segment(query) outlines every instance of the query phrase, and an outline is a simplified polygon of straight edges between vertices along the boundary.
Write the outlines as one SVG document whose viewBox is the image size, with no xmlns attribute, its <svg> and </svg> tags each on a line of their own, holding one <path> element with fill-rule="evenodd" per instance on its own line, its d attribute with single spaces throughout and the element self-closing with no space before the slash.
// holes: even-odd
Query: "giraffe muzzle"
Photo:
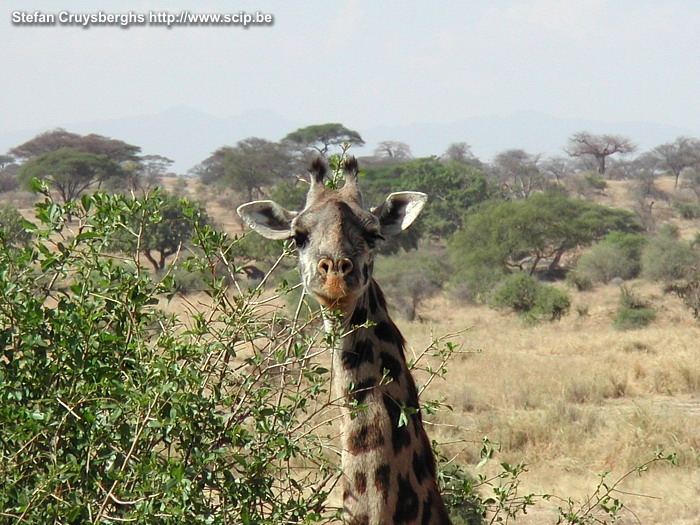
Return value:
<svg viewBox="0 0 700 525">
<path fill-rule="evenodd" d="M 335 274 L 345 277 L 351 273 L 354 267 L 353 262 L 348 258 L 342 257 L 335 260 L 328 258 L 323 258 L 318 263 L 317 268 L 322 277 L 327 278 Z"/>
<path fill-rule="evenodd" d="M 331 258 L 327 257 L 320 260 L 317 265 L 317 269 L 320 282 L 320 293 L 315 294 L 321 303 L 327 306 L 333 305 L 336 306 L 345 299 L 349 299 L 353 295 L 353 291 L 349 281 L 354 268 L 354 263 L 347 257 Z"/>
</svg>

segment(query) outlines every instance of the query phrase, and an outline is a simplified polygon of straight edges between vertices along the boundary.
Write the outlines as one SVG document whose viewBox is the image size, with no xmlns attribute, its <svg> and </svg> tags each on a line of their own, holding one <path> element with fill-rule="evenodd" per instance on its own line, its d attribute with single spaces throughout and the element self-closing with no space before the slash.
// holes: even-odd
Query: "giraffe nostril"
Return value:
<svg viewBox="0 0 700 525">
<path fill-rule="evenodd" d="M 349 274 L 352 270 L 354 266 L 351 260 L 347 258 L 341 258 L 337 264 L 337 268 L 338 272 L 344 276 Z"/>
<path fill-rule="evenodd" d="M 320 260 L 317 266 L 317 268 L 319 272 L 322 276 L 326 276 L 329 272 L 331 272 L 333 268 L 333 264 L 331 260 L 326 258 Z"/>
</svg>

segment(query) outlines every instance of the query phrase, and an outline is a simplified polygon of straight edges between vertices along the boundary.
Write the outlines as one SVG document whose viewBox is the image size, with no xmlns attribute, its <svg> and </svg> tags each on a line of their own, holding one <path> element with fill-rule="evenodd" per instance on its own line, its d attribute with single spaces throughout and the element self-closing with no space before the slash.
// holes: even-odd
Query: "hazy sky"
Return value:
<svg viewBox="0 0 700 525">
<path fill-rule="evenodd" d="M 449 122 L 476 115 L 539 111 L 559 117 L 600 119 L 606 121 L 651 121 L 700 131 L 700 1 L 592 0 L 380 1 L 147 1 L 3 1 L 0 28 L 0 131 L 50 127 L 78 122 L 160 112 L 172 106 L 184 105 L 222 116 L 231 116 L 250 109 L 266 108 L 299 123 L 340 122 L 360 130 L 368 126 L 425 122 Z M 97 27 L 12 25 L 12 11 L 54 13 L 147 13 L 154 10 L 175 13 L 185 10 L 200 13 L 264 12 L 274 15 L 273 26 L 241 27 Z"/>
</svg>

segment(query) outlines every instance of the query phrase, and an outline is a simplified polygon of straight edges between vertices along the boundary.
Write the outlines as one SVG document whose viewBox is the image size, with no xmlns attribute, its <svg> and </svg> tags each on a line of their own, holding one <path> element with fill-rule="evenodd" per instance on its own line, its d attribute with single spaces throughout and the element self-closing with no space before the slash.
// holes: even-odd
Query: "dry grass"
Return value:
<svg viewBox="0 0 700 525">
<path fill-rule="evenodd" d="M 700 514 L 700 349 L 697 343 L 700 329 L 677 303 L 662 295 L 657 286 L 638 283 L 638 291 L 660 311 L 656 322 L 646 329 L 627 332 L 615 332 L 610 324 L 618 303 L 618 287 L 608 285 L 586 293 L 572 293 L 574 304 L 585 302 L 590 314 L 580 317 L 574 312 L 560 322 L 526 328 L 516 315 L 499 313 L 484 307 L 453 304 L 443 296 L 433 299 L 420 314 L 434 319 L 426 323 L 401 323 L 401 329 L 416 350 L 429 343 L 432 335 L 470 328 L 459 340 L 464 352 L 456 357 L 445 380 L 433 382 L 424 398 L 444 397 L 453 410 L 442 412 L 432 418 L 432 436 L 442 442 L 452 442 L 462 439 L 472 443 L 448 445 L 445 450 L 467 464 L 476 465 L 480 439 L 485 436 L 502 444 L 499 459 L 512 463 L 525 462 L 530 466 L 524 480 L 523 490 L 579 498 L 594 491 L 597 473 L 612 471 L 612 480 L 650 459 L 659 450 L 678 453 L 678 467 L 657 466 L 641 477 L 634 476 L 624 484 L 624 490 L 654 497 L 623 496 L 643 524 L 688 524 Z M 555 523 L 551 501 L 521 523 Z"/>
</svg>

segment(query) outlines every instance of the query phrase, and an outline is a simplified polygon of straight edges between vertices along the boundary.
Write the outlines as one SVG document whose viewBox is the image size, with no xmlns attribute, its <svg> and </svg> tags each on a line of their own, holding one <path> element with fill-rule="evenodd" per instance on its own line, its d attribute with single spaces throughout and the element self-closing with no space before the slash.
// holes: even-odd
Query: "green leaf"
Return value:
<svg viewBox="0 0 700 525">
<path fill-rule="evenodd" d="M 25 231 L 31 232 L 35 232 L 38 229 L 36 225 L 32 222 L 25 219 L 22 220 L 22 225 Z"/>
</svg>

